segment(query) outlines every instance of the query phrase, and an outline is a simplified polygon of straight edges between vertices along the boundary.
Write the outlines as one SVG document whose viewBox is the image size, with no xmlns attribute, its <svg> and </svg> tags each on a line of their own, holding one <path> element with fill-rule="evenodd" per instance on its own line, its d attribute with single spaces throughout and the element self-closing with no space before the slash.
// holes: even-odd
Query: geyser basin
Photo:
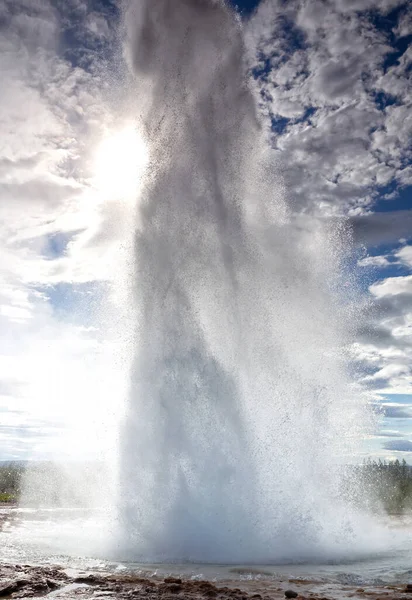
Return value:
<svg viewBox="0 0 412 600">
<path fill-rule="evenodd" d="M 354 455 L 370 418 L 361 398 L 354 397 L 343 351 L 350 337 L 350 308 L 340 308 L 339 274 L 345 240 L 330 226 L 291 211 L 245 79 L 241 27 L 225 3 L 211 0 L 140 0 L 125 7 L 126 54 L 135 91 L 135 108 L 142 119 L 150 157 L 136 221 L 134 302 L 135 308 L 135 351 L 128 407 L 122 434 L 119 553 L 136 561 L 258 563 L 292 560 L 338 559 L 376 548 L 376 540 L 366 533 L 367 521 L 359 519 L 341 499 L 342 465 Z"/>
</svg>

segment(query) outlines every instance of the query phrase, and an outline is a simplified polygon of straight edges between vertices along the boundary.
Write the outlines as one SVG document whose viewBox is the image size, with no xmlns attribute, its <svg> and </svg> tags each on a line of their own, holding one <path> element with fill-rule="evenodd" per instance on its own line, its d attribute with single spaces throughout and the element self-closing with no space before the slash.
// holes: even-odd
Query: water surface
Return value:
<svg viewBox="0 0 412 600">
<path fill-rule="evenodd" d="M 0 520 L 2 527 L 0 534 L 0 562 L 9 564 L 60 565 L 70 570 L 81 571 L 97 571 L 113 573 L 133 573 L 148 576 L 162 577 L 173 575 L 191 579 L 204 579 L 217 582 L 252 582 L 269 584 L 281 581 L 302 580 L 325 585 L 353 585 L 358 586 L 409 583 L 412 579 L 412 516 L 387 517 L 385 524 L 392 535 L 392 545 L 384 552 L 372 553 L 361 560 L 327 561 L 317 563 L 230 565 L 188 563 L 184 564 L 156 564 L 132 562 L 116 559 L 116 551 L 109 557 L 106 550 L 107 541 L 102 532 L 106 529 L 102 526 L 109 515 L 103 511 L 76 509 L 46 509 L 8 507 L 0 509 Z M 89 539 L 94 539 L 94 551 L 90 551 Z"/>
</svg>

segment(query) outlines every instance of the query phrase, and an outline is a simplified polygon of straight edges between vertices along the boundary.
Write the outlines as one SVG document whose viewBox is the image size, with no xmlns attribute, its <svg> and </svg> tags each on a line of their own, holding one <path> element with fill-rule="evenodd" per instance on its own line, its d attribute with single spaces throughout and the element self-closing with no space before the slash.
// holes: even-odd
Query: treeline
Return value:
<svg viewBox="0 0 412 600">
<path fill-rule="evenodd" d="M 47 463 L 0 462 L 0 502 L 9 503 L 17 502 L 20 498 L 23 482 L 23 478 L 25 474 L 25 496 L 33 487 L 32 496 L 43 505 L 80 505 L 84 502 L 82 490 L 86 482 L 100 475 L 101 480 L 99 486 L 92 486 L 103 491 L 107 477 L 98 465 L 79 464 L 70 466 L 71 478 L 67 479 L 67 474 L 55 465 Z M 388 514 L 401 514 L 412 510 L 412 467 L 404 460 L 386 461 L 369 459 L 361 465 L 347 469 L 343 492 L 348 500 L 372 512 L 379 511 L 383 508 Z"/>
<path fill-rule="evenodd" d="M 358 467 L 358 473 L 364 493 L 364 497 L 369 504 L 371 509 L 377 509 L 381 505 L 388 514 L 400 514 L 412 510 L 412 467 L 407 464 L 405 460 L 386 461 L 370 459 L 364 462 L 362 466 Z"/>
<path fill-rule="evenodd" d="M 24 507 L 55 508 L 99 508 L 106 505 L 110 494 L 117 492 L 113 470 L 101 461 L 62 462 L 56 463 L 49 461 L 35 461 L 17 462 L 0 462 L 0 503 L 11 503 L 18 502 Z"/>
<path fill-rule="evenodd" d="M 9 503 L 17 502 L 20 496 L 21 489 L 22 477 L 26 467 L 24 463 L 14 462 L 5 462 L 0 464 L 0 502 Z"/>
</svg>

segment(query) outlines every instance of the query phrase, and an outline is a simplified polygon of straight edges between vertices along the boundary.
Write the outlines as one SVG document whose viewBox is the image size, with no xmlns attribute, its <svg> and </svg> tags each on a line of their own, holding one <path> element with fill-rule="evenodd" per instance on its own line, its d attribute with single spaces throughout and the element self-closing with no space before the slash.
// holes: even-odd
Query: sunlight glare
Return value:
<svg viewBox="0 0 412 600">
<path fill-rule="evenodd" d="M 121 130 L 105 137 L 98 147 L 95 158 L 95 184 L 104 195 L 112 198 L 129 199 L 137 192 L 143 173 L 148 161 L 148 149 L 142 137 L 134 126 L 127 126 Z"/>
</svg>

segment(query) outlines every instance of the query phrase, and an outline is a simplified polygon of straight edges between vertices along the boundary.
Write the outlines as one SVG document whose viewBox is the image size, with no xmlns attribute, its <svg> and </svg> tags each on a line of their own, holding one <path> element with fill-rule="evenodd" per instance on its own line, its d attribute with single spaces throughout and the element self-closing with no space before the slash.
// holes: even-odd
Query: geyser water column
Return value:
<svg viewBox="0 0 412 600">
<path fill-rule="evenodd" d="M 346 340 L 346 310 L 341 310 L 336 292 L 341 251 L 340 236 L 317 221 L 294 217 L 283 199 L 283 191 L 245 79 L 241 27 L 225 3 L 211 0 L 142 0 L 129 2 L 125 8 L 126 54 L 130 67 L 136 113 L 140 115 L 151 156 L 136 223 L 134 300 L 136 314 L 135 353 L 127 414 L 122 435 L 120 500 L 121 542 L 125 556 L 144 561 L 262 562 L 341 555 L 352 545 L 354 535 L 350 512 L 338 502 L 341 469 L 335 464 L 353 454 L 365 421 L 363 403 L 353 401 L 341 349 Z"/>
</svg>

